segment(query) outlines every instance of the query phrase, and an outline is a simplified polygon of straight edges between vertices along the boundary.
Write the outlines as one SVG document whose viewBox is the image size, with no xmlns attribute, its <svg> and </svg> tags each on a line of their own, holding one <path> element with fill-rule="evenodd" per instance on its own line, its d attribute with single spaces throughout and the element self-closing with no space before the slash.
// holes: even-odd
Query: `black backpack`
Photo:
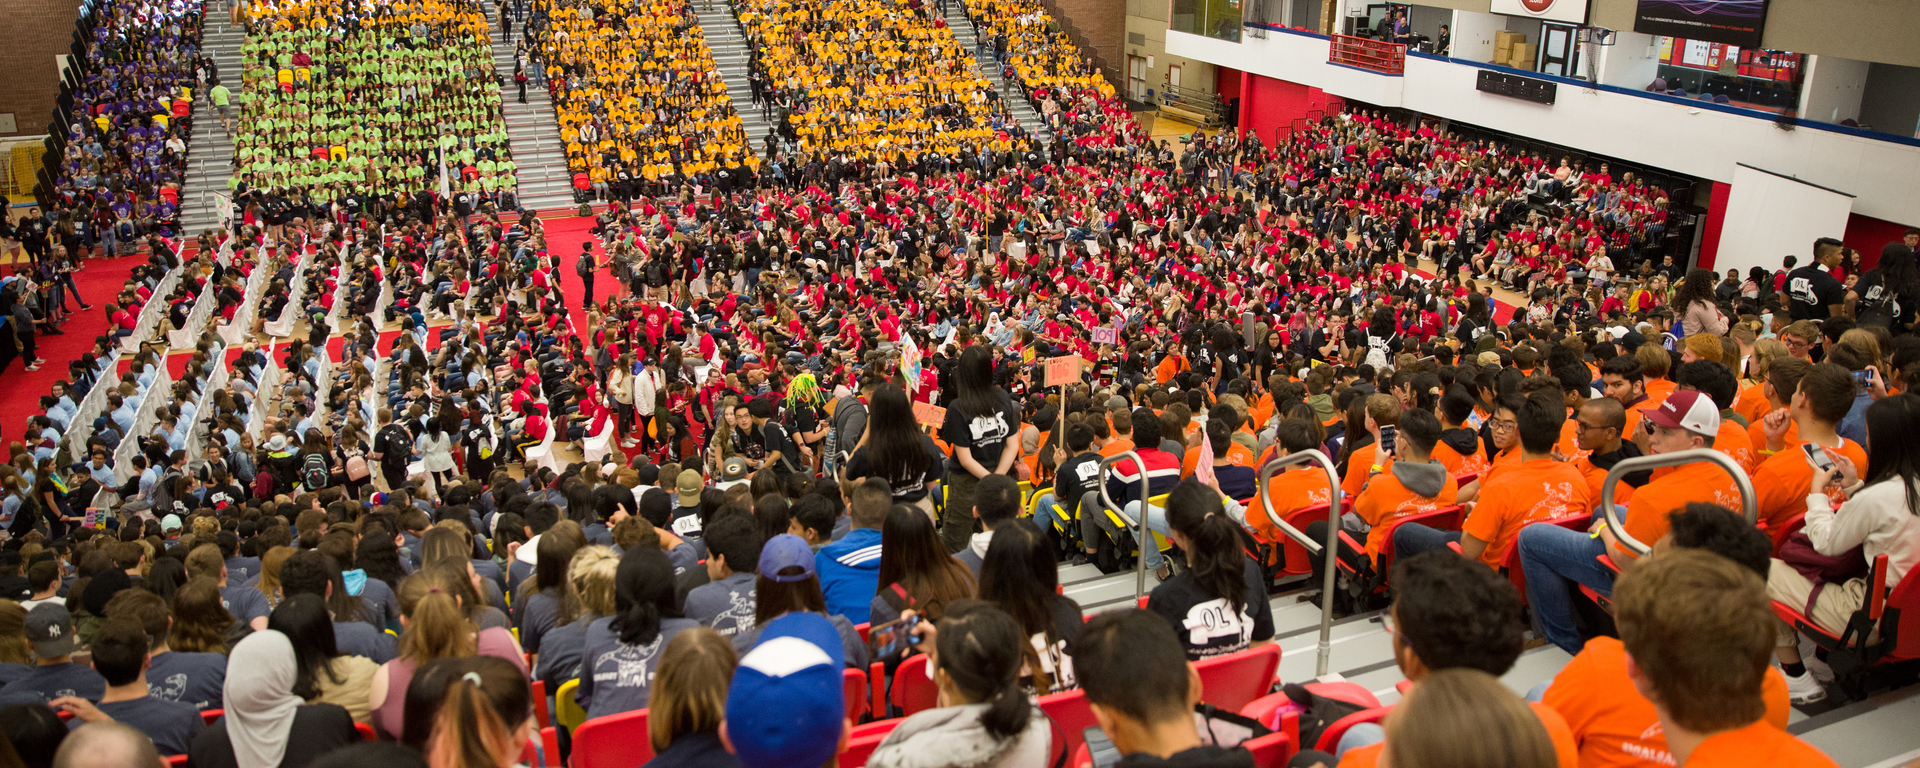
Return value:
<svg viewBox="0 0 1920 768">
<path fill-rule="evenodd" d="M 1325 729 L 1344 717 L 1366 710 L 1365 706 L 1351 702 L 1327 697 L 1309 691 L 1302 684 L 1285 684 L 1282 689 L 1291 701 L 1305 708 L 1299 715 L 1300 744 L 1316 744 Z"/>
<path fill-rule="evenodd" d="M 300 476 L 302 484 L 310 491 L 314 491 L 326 487 L 330 477 L 330 473 L 327 460 L 321 453 L 309 453 L 303 461 Z"/>
</svg>

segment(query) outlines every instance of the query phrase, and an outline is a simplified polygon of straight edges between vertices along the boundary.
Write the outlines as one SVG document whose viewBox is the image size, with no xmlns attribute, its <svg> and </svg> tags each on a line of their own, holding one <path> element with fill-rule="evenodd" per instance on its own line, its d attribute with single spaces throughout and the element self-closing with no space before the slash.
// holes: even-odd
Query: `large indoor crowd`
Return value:
<svg viewBox="0 0 1920 768">
<path fill-rule="evenodd" d="M 560 253 L 534 211 L 464 210 L 434 194 L 441 155 L 471 194 L 512 189 L 484 9 L 459 3 L 335 4 L 254 1 L 239 121 L 243 215 L 182 258 L 162 240 L 110 310 L 117 328 L 155 299 L 176 309 L 213 290 L 222 318 L 256 317 L 237 344 L 207 329 L 180 361 L 104 334 L 49 393 L 0 472 L 0 729 L 22 765 L 352 766 L 364 763 L 506 768 L 516 765 L 799 766 L 1282 765 L 1835 765 L 1784 729 L 1791 707 L 1862 694 L 1871 662 L 1822 664 L 1805 650 L 1875 648 L 1880 606 L 1920 561 L 1919 230 L 1867 257 L 1824 237 L 1777 269 L 1722 276 L 1687 264 L 1668 236 L 1669 191 L 1603 165 L 1519 153 L 1396 114 L 1344 111 L 1277 138 L 1197 133 L 1179 146 L 1152 140 L 1033 2 L 975 0 L 967 11 L 1010 66 L 1019 94 L 994 94 L 928 3 L 741 4 L 763 91 L 783 111 L 770 163 L 756 165 L 687 5 L 532 5 L 529 68 L 552 89 L 574 165 L 607 200 L 581 253 Z M 1390 709 L 1363 690 L 1280 687 L 1274 593 L 1296 590 L 1344 615 L 1381 612 L 1408 689 Z M 1090 611 L 1062 592 L 1063 568 L 1150 577 L 1142 601 Z M 1551 644 L 1572 661 L 1525 698 L 1499 683 L 1527 647 Z M 1002 126 L 1006 98 L 1031 98 L 1049 124 L 1050 146 Z M 1689 462 L 1610 477 L 1623 461 L 1666 453 Z M 101 412 L 76 445 L 73 421 L 92 392 Z M 255 341 L 274 318 L 293 320 L 286 343 Z M 1312 450 L 1332 464 L 1261 470 Z M 1499 312 L 1494 286 L 1519 289 L 1525 304 Z"/>
</svg>

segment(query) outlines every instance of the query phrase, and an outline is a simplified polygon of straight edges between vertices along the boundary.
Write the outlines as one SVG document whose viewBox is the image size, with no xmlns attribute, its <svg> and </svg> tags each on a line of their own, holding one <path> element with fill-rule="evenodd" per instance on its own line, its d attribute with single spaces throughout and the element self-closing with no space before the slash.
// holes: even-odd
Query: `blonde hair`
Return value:
<svg viewBox="0 0 1920 768">
<path fill-rule="evenodd" d="M 1791 356 L 1785 344 L 1777 338 L 1767 338 L 1754 341 L 1753 351 L 1748 360 L 1748 369 L 1744 375 L 1747 380 L 1764 383 L 1773 360 L 1778 358 Z"/>
<path fill-rule="evenodd" d="M 1386 718 L 1385 762 L 1397 768 L 1552 768 L 1559 765 L 1553 743 L 1538 715 L 1494 677 L 1486 672 L 1465 667 L 1433 671 L 1413 686 L 1408 695 Z"/>
<path fill-rule="evenodd" d="M 289 546 L 277 546 L 270 549 L 261 557 L 261 574 L 256 586 L 271 602 L 279 599 L 280 585 L 279 575 L 282 564 L 295 551 Z"/>
<path fill-rule="evenodd" d="M 730 642 L 709 627 L 698 627 L 678 633 L 668 644 L 661 658 L 650 696 L 649 737 L 655 753 L 664 752 L 680 735 L 716 731 L 723 719 L 730 681 L 737 664 L 736 654 Z"/>
<path fill-rule="evenodd" d="M 611 616 L 615 611 L 614 580 L 619 560 L 610 547 L 597 545 L 584 547 L 576 551 L 568 570 L 568 584 L 586 611 L 599 616 Z"/>
<path fill-rule="evenodd" d="M 407 626 L 400 638 L 397 656 L 420 664 L 441 658 L 473 656 L 476 650 L 476 628 L 462 602 L 473 591 L 467 574 L 449 564 L 431 564 L 403 580 L 397 595 Z"/>
</svg>

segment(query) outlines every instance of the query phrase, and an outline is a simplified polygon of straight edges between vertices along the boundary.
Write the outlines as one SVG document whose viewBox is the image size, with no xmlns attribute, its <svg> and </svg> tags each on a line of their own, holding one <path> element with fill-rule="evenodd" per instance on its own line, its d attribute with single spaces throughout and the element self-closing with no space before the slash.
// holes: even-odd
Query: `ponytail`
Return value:
<svg viewBox="0 0 1920 768">
<path fill-rule="evenodd" d="M 512 764 L 520 754 L 511 743 L 512 735 L 479 683 L 480 677 L 477 673 L 469 672 L 446 687 L 445 696 L 426 749 L 428 763 L 436 768 L 503 768 Z"/>
<path fill-rule="evenodd" d="M 476 653 L 475 626 L 456 597 L 457 592 L 446 585 L 448 579 L 464 578 L 464 573 L 456 577 L 452 569 L 444 566 L 432 566 L 402 580 L 399 596 L 403 615 L 408 619 L 407 631 L 400 637 L 398 656 L 420 663 L 442 658 L 472 656 Z"/>
<path fill-rule="evenodd" d="M 969 700 L 989 706 L 981 716 L 981 723 L 991 738 L 1002 741 L 1019 736 L 1027 729 L 1033 717 L 1033 705 L 1019 683 L 1019 676 L 1023 666 L 1032 665 L 1032 672 L 1039 672 L 1039 667 L 1031 659 L 1032 645 L 1009 614 L 990 603 L 970 598 L 950 602 L 939 625 L 938 644 L 940 668 Z"/>
<path fill-rule="evenodd" d="M 654 642 L 660 635 L 660 626 L 663 618 L 677 618 L 681 615 L 674 605 L 675 596 L 673 567 L 667 556 L 656 547 L 641 546 L 624 552 L 615 573 L 615 611 L 612 628 L 617 632 L 621 643 L 628 645 L 640 645 Z"/>
<path fill-rule="evenodd" d="M 1193 579 L 1203 592 L 1214 598 L 1225 600 L 1235 614 L 1245 609 L 1247 599 L 1245 578 L 1245 562 L 1237 527 L 1226 515 L 1218 493 L 1189 477 L 1170 493 L 1167 505 L 1168 527 L 1188 538 L 1191 545 L 1188 549 Z"/>
</svg>

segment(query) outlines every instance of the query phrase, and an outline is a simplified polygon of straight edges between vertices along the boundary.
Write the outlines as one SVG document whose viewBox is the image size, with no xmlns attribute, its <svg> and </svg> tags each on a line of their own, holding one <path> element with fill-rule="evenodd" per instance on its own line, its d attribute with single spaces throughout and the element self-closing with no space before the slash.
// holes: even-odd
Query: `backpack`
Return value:
<svg viewBox="0 0 1920 768">
<path fill-rule="evenodd" d="M 594 272 L 594 260 L 589 256 L 583 253 L 576 263 L 576 274 L 583 278 L 591 277 Z"/>
<path fill-rule="evenodd" d="M 1285 684 L 1282 689 L 1290 701 L 1293 709 L 1298 712 L 1300 744 L 1317 744 L 1320 736 L 1324 730 L 1342 718 L 1365 710 L 1369 707 L 1356 703 L 1319 695 L 1310 691 L 1303 684 Z"/>
<path fill-rule="evenodd" d="M 326 486 L 330 477 L 330 473 L 327 460 L 321 453 L 309 453 L 303 461 L 300 475 L 302 484 L 310 491 L 317 490 Z"/>
<path fill-rule="evenodd" d="M 667 282 L 666 266 L 658 259 L 647 262 L 644 273 L 647 284 L 653 287 L 663 287 Z"/>
</svg>

